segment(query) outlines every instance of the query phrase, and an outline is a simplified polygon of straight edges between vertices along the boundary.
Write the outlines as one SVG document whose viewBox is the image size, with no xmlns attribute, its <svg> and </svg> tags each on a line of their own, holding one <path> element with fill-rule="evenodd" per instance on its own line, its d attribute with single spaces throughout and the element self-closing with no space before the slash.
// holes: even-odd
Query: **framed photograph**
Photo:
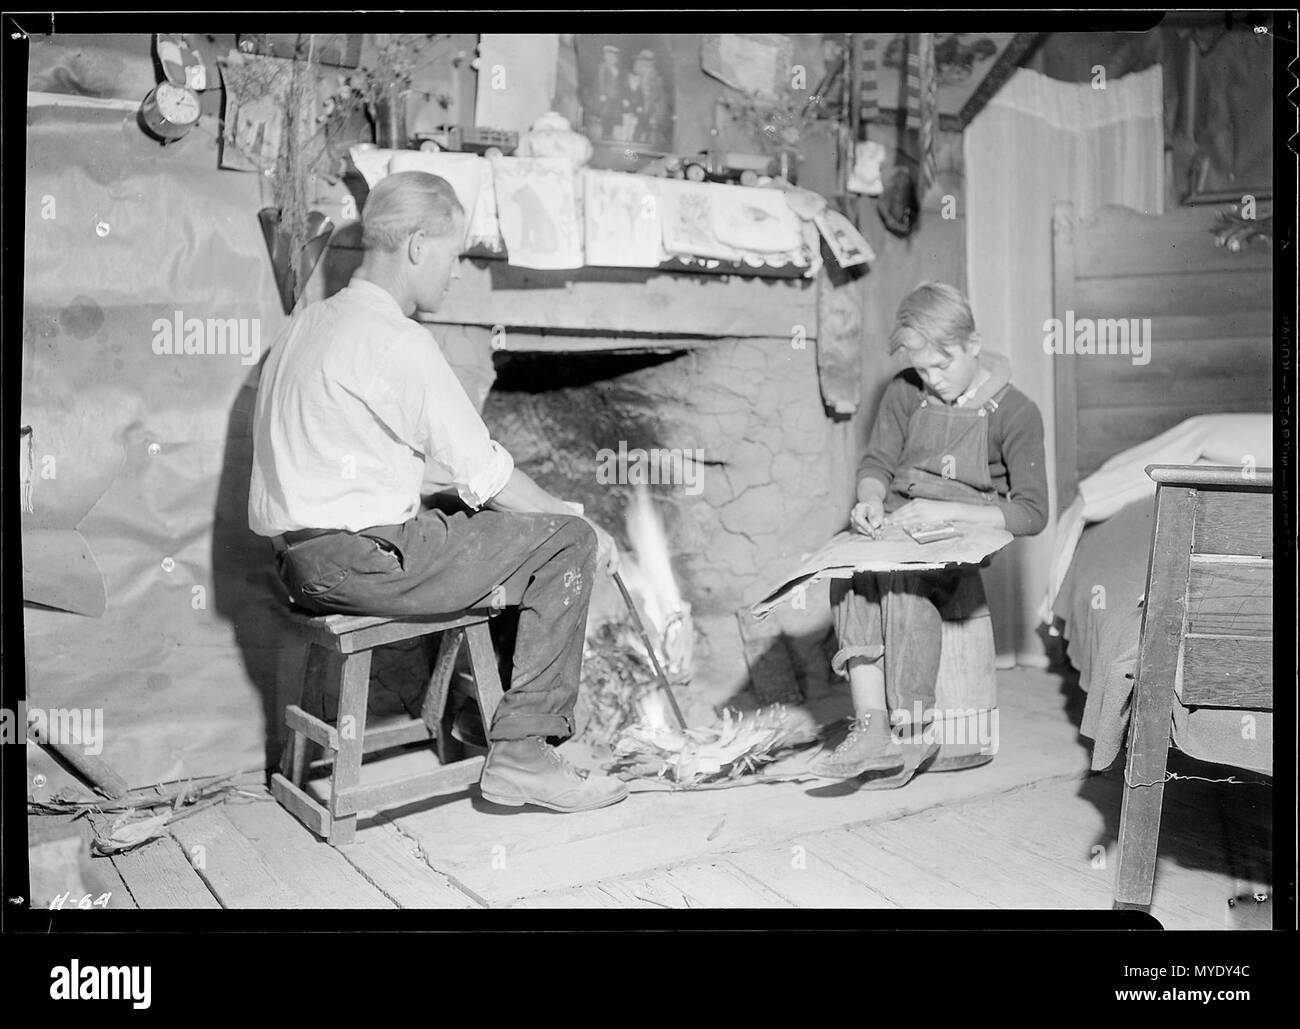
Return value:
<svg viewBox="0 0 1300 1029">
<path fill-rule="evenodd" d="M 642 34 L 594 35 L 575 36 L 578 59 L 579 94 L 583 111 L 582 128 L 592 142 L 594 150 L 592 167 L 626 170 L 637 166 L 647 157 L 671 152 L 675 114 L 672 52 L 665 36 Z"/>
</svg>

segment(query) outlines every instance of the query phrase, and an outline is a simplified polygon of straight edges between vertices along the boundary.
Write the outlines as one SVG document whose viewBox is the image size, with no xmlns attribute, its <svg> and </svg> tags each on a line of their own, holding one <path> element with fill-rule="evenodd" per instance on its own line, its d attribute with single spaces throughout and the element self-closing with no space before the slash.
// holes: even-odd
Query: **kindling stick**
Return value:
<svg viewBox="0 0 1300 1029">
<path fill-rule="evenodd" d="M 653 644 L 638 613 L 631 596 L 619 572 L 613 572 L 613 578 L 622 595 L 631 616 L 634 625 L 641 637 L 649 655 L 661 687 L 666 694 L 679 725 L 683 729 L 687 728 L 685 719 L 672 691 L 666 675 L 659 661 Z"/>
</svg>

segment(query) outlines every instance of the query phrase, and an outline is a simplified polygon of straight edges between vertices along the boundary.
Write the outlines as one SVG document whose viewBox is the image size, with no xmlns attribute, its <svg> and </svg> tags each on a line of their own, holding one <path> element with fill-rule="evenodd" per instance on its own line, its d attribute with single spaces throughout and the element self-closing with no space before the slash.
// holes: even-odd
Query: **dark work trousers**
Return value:
<svg viewBox="0 0 1300 1029">
<path fill-rule="evenodd" d="M 835 673 L 845 675 L 848 660 L 859 657 L 874 663 L 883 660 L 887 702 L 891 711 L 910 711 L 918 703 L 924 712 L 933 708 L 941 651 L 942 621 L 963 620 L 988 610 L 978 567 L 964 566 L 955 569 L 856 573 L 851 580 L 833 579 L 829 594 L 839 646 L 831 662 Z"/>
<path fill-rule="evenodd" d="M 426 508 L 403 524 L 376 526 L 357 532 L 341 531 L 295 543 L 276 555 L 279 573 L 294 602 L 314 614 L 338 613 L 395 616 L 452 614 L 469 608 L 519 606 L 519 616 L 511 680 L 487 734 L 491 741 L 541 737 L 566 738 L 573 734 L 573 710 L 577 698 L 588 607 L 595 573 L 597 545 L 594 530 L 581 518 L 570 515 L 506 513 L 487 509 L 476 511 L 440 498 L 438 507 Z"/>
</svg>

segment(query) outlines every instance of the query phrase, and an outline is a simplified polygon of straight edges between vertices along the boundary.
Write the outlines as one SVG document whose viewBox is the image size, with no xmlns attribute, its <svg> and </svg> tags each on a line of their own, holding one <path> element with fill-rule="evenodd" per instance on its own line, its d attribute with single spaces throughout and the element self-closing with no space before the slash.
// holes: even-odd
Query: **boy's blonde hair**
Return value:
<svg viewBox="0 0 1300 1029">
<path fill-rule="evenodd" d="M 405 171 L 389 175 L 379 182 L 367 196 L 362 217 L 363 229 L 363 246 L 367 249 L 393 251 L 401 247 L 412 233 L 422 229 L 431 237 L 441 237 L 455 230 L 458 215 L 463 216 L 464 210 L 452 186 L 444 178 L 423 171 Z"/>
<path fill-rule="evenodd" d="M 968 301 L 960 291 L 945 283 L 928 281 L 918 286 L 903 299 L 898 308 L 888 347 L 890 355 L 903 348 L 914 352 L 932 347 L 947 352 L 965 348 L 978 339 L 972 313 Z"/>
</svg>

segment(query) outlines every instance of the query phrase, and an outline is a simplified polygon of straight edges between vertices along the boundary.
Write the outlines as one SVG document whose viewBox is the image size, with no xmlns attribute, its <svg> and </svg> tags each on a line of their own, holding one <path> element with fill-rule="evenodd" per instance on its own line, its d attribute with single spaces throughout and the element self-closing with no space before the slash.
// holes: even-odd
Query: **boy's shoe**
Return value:
<svg viewBox="0 0 1300 1029">
<path fill-rule="evenodd" d="M 810 772 L 821 777 L 846 779 L 855 777 L 866 771 L 896 768 L 903 764 L 901 756 L 893 744 L 887 712 L 883 710 L 867 710 L 851 719 L 848 735 L 833 752 L 812 766 Z"/>
<path fill-rule="evenodd" d="M 993 760 L 994 754 L 984 751 L 979 744 L 944 744 L 927 771 L 932 772 L 948 772 L 968 769 L 988 764 Z"/>
<path fill-rule="evenodd" d="M 627 786 L 619 780 L 574 767 L 541 737 L 530 737 L 523 740 L 498 741 L 491 744 L 480 781 L 480 788 L 483 798 L 493 803 L 506 806 L 521 806 L 529 804 L 565 813 L 592 810 L 619 802 L 627 796 Z"/>
<path fill-rule="evenodd" d="M 894 767 L 901 765 L 893 774 L 867 779 L 860 784 L 860 789 L 873 790 L 894 789 L 903 786 L 917 774 L 930 769 L 941 749 L 941 744 L 928 732 L 930 725 L 922 725 L 915 728 L 903 727 L 893 735 L 891 749 L 888 755 L 881 760 L 894 757 Z"/>
</svg>

